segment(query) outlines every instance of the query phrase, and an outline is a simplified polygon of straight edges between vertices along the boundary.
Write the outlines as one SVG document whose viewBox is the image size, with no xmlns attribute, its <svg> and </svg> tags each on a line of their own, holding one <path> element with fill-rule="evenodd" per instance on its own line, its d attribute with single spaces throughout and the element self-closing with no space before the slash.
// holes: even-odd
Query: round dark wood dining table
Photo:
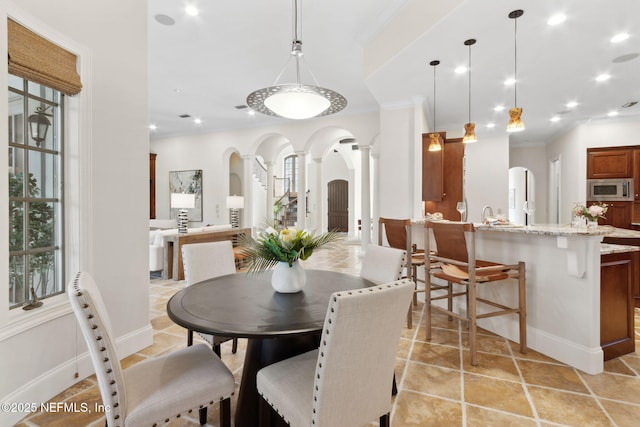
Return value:
<svg viewBox="0 0 640 427">
<path fill-rule="evenodd" d="M 277 293 L 270 285 L 271 272 L 255 274 L 249 273 L 237 273 L 203 281 L 180 290 L 167 303 L 168 317 L 177 324 L 194 331 L 216 335 L 248 339 L 235 414 L 235 426 L 240 427 L 256 426 L 258 422 L 258 406 L 259 398 L 256 387 L 256 374 L 262 367 L 307 351 L 317 348 L 330 297 L 333 292 L 358 289 L 375 284 L 355 275 L 323 270 L 306 270 L 306 285 L 301 292 L 290 294 Z"/>
</svg>

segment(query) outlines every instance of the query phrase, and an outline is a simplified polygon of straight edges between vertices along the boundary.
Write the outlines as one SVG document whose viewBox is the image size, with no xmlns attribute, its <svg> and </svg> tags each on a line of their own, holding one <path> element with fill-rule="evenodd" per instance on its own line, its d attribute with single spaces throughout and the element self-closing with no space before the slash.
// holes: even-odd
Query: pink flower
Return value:
<svg viewBox="0 0 640 427">
<path fill-rule="evenodd" d="M 596 205 L 593 205 L 588 208 L 588 214 L 592 217 L 597 217 L 601 216 L 604 212 L 604 208 L 600 206 Z"/>
</svg>

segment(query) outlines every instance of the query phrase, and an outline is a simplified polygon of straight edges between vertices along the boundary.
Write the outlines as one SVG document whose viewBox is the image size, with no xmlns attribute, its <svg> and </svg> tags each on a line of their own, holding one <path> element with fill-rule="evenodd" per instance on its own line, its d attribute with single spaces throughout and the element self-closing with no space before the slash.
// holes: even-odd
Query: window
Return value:
<svg viewBox="0 0 640 427">
<path fill-rule="evenodd" d="M 296 154 L 290 155 L 284 158 L 284 163 L 285 191 L 297 192 L 297 180 L 298 158 Z"/>
<path fill-rule="evenodd" d="M 8 138 L 9 164 L 9 307 L 33 308 L 34 295 L 39 299 L 49 297 L 64 292 L 63 271 L 63 199 L 62 188 L 63 166 L 63 135 L 62 131 L 63 95 L 55 89 L 9 74 L 8 107 L 9 133 Z"/>
</svg>

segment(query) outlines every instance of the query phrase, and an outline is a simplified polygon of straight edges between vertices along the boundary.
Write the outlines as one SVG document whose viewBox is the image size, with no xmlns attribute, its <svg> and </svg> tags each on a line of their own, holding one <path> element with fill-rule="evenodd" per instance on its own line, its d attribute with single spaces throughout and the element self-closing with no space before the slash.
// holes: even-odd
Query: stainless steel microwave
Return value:
<svg viewBox="0 0 640 427">
<path fill-rule="evenodd" d="M 622 179 L 591 179 L 587 180 L 587 186 L 588 200 L 593 201 L 634 201 L 633 179 Z"/>
</svg>

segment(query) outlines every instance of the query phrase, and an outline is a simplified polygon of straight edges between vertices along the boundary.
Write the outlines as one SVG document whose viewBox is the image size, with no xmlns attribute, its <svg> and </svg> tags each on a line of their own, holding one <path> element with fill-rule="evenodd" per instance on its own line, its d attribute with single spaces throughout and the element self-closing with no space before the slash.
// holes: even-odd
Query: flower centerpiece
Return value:
<svg viewBox="0 0 640 427">
<path fill-rule="evenodd" d="M 573 216 L 585 218 L 587 220 L 588 224 L 594 227 L 597 226 L 597 222 L 598 218 L 606 218 L 604 215 L 607 213 L 608 205 L 604 203 L 599 203 L 597 204 L 593 204 L 587 208 L 586 206 L 580 204 L 576 204 L 572 211 Z"/>
<path fill-rule="evenodd" d="M 269 226 L 256 238 L 249 236 L 245 240 L 242 252 L 248 262 L 248 272 L 262 272 L 276 266 L 272 277 L 272 285 L 276 291 L 287 293 L 296 292 L 302 289 L 306 280 L 304 272 L 298 261 L 307 259 L 318 249 L 339 239 L 340 235 L 333 231 L 317 235 L 291 227 L 277 230 Z"/>
</svg>

